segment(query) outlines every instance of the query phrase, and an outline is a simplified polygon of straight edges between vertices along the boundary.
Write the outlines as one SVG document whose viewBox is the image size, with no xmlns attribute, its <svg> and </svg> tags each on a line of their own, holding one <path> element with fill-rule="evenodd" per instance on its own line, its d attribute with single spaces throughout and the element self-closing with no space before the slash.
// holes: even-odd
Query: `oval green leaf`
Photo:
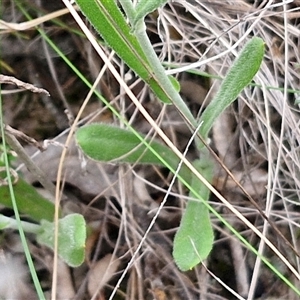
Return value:
<svg viewBox="0 0 300 300">
<path fill-rule="evenodd" d="M 180 159 L 167 147 L 155 141 L 148 141 L 145 136 L 140 135 L 140 139 L 137 135 L 130 131 L 106 124 L 91 124 L 78 129 L 76 133 L 76 141 L 85 154 L 94 160 L 106 162 L 133 163 L 164 165 L 160 158 L 155 153 L 155 152 L 174 170 L 176 170 Z M 180 174 L 186 181 L 190 176 L 190 172 L 184 165 L 181 170 Z M 143 139 L 148 146 L 143 143 Z"/>
<path fill-rule="evenodd" d="M 194 198 L 198 195 L 194 195 L 192 191 L 196 191 L 200 195 L 201 199 L 197 200 L 189 200 L 185 211 L 182 217 L 180 225 L 174 239 L 173 252 L 173 257 L 178 267 L 183 271 L 189 270 L 207 258 L 213 246 L 214 236 L 208 209 L 204 202 L 208 201 L 210 194 L 209 189 L 195 176 L 192 177 L 191 190 L 189 196 Z M 211 183 L 213 176 L 213 162 L 204 155 L 202 159 L 196 160 L 193 163 L 196 169 Z"/>
<path fill-rule="evenodd" d="M 58 247 L 58 253 L 61 259 L 65 261 L 69 266 L 74 267 L 78 267 L 83 263 L 85 255 L 86 228 L 85 220 L 82 215 L 78 214 L 71 214 L 59 220 Z M 41 225 L 41 232 L 37 234 L 37 242 L 44 244 L 53 249 L 54 241 L 54 223 L 42 220 Z"/>
<path fill-rule="evenodd" d="M 148 61 L 135 35 L 131 34 L 131 29 L 115 1 L 107 0 L 75 0 L 82 12 L 88 19 L 105 41 L 129 67 L 146 82 L 161 101 L 167 104 L 171 104 L 171 98 L 165 92 L 163 87 L 156 78 L 155 73 Z"/>
<path fill-rule="evenodd" d="M 181 221 L 180 226 L 174 238 L 173 253 L 173 257 L 179 269 L 186 271 L 191 269 L 202 261 L 207 258 L 212 248 L 214 237 L 210 219 L 209 212 L 205 205 L 199 201 L 195 201 L 189 200 Z"/>
</svg>

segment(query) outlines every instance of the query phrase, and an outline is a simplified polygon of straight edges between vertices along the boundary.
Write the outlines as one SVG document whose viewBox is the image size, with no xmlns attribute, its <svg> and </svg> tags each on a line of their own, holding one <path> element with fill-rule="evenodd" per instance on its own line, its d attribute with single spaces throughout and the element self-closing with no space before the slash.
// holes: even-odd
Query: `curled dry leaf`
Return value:
<svg viewBox="0 0 300 300">
<path fill-rule="evenodd" d="M 90 296 L 92 297 L 96 294 L 98 294 L 107 282 L 113 277 L 117 270 L 120 264 L 120 260 L 116 259 L 113 258 L 112 254 L 107 254 L 107 255 L 102 258 L 102 259 L 95 263 L 95 265 L 91 268 L 88 279 L 88 291 Z"/>
</svg>

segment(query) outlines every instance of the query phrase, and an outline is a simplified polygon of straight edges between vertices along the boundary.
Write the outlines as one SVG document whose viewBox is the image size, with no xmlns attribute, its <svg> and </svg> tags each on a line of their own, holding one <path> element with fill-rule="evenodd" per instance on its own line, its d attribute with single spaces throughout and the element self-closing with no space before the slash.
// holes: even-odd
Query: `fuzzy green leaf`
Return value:
<svg viewBox="0 0 300 300">
<path fill-rule="evenodd" d="M 179 268 L 183 271 L 189 270 L 207 258 L 213 246 L 214 236 L 208 209 L 204 202 L 208 201 L 210 194 L 210 192 L 204 184 L 197 178 L 194 175 L 191 183 L 192 189 L 200 195 L 202 199 L 197 201 L 189 200 L 186 209 L 181 220 L 180 226 L 174 238 L 173 255 L 175 262 Z M 213 165 L 211 161 L 205 158 L 203 159 L 194 161 L 193 164 L 198 171 L 210 182 L 213 177 Z M 189 195 L 195 197 L 191 191 Z"/>
<path fill-rule="evenodd" d="M 85 220 L 82 215 L 78 214 L 71 214 L 59 220 L 58 247 L 58 254 L 69 266 L 76 267 L 82 264 L 84 260 L 85 252 L 86 228 Z M 54 223 L 43 220 L 41 222 L 41 232 L 37 234 L 37 242 L 44 244 L 53 249 L 54 245 Z"/>
<path fill-rule="evenodd" d="M 200 129 L 200 133 L 205 140 L 213 124 L 218 117 L 238 96 L 241 92 L 251 81 L 259 69 L 264 55 L 264 41 L 260 38 L 254 37 L 245 45 L 240 54 L 229 70 L 221 85 L 219 90 L 213 100 L 209 104 L 203 113 L 200 120 L 203 123 Z"/>
<path fill-rule="evenodd" d="M 107 162 L 111 161 L 123 163 L 136 163 L 149 164 L 164 165 L 161 161 L 133 132 L 110 125 L 106 124 L 90 124 L 77 130 L 76 135 L 76 141 L 85 154 L 94 160 Z M 151 141 L 147 140 L 153 150 L 159 154 L 170 166 L 174 171 L 177 167 L 180 159 L 167 147 L 155 141 Z M 180 175 L 187 181 L 190 177 L 190 171 L 183 165 Z M 141 135 L 142 139 L 146 137 Z"/>
<path fill-rule="evenodd" d="M 160 82 L 157 80 L 153 70 L 150 66 L 146 57 L 135 36 L 131 33 L 131 29 L 116 3 L 116 1 L 106 0 L 76 0 L 77 3 L 81 10 L 105 41 L 129 67 L 141 77 L 145 82 L 149 84 L 151 88 L 161 101 L 165 103 L 171 103 L 171 99 L 166 93 Z"/>
<path fill-rule="evenodd" d="M 202 261 L 207 258 L 212 248 L 214 237 L 209 214 L 208 210 L 205 205 L 198 201 L 189 200 L 187 204 L 186 210 L 183 215 L 180 226 L 174 238 L 173 255 L 176 265 L 183 271 L 190 270 Z"/>
</svg>

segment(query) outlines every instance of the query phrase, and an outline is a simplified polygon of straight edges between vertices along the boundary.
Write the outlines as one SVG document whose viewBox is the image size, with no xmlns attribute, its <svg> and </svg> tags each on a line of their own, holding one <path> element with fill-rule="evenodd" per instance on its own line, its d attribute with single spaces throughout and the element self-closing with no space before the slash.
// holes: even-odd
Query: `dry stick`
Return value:
<svg viewBox="0 0 300 300">
<path fill-rule="evenodd" d="M 46 150 L 46 147 L 45 147 L 40 143 L 35 140 L 35 139 L 16 129 L 15 129 L 8 125 L 5 125 L 5 131 L 9 134 L 13 135 L 13 136 L 21 139 L 27 143 L 32 145 L 37 148 L 42 152 Z"/>
<path fill-rule="evenodd" d="M 283 154 L 283 146 L 284 140 L 286 121 L 285 115 L 287 107 L 288 99 L 287 95 L 288 83 L 288 66 L 290 58 L 289 55 L 288 31 L 287 26 L 288 22 L 286 13 L 287 11 L 287 7 L 285 3 L 282 6 L 284 33 L 283 39 L 284 41 L 284 89 L 283 94 L 282 113 L 281 130 L 280 128 L 279 144 L 274 175 L 274 179 L 271 188 L 271 180 L 269 180 L 269 185 L 270 191 L 268 194 L 266 205 L 266 213 L 269 214 L 274 201 L 274 196 L 277 184 L 278 184 L 278 176 L 280 171 L 281 161 Z M 257 255 L 253 271 L 253 274 L 250 287 L 248 294 L 248 299 L 250 300 L 254 298 L 255 291 L 257 286 L 258 275 L 260 268 L 261 262 L 261 258 Z M 270 121 L 269 114 L 268 105 L 267 101 L 264 101 L 266 108 L 266 114 L 268 122 L 268 135 L 269 145 L 268 149 L 271 154 L 271 148 Z M 263 240 L 260 240 L 258 251 L 261 255 L 264 252 L 265 244 Z M 268 231 L 268 226 L 267 222 L 264 222 L 263 228 L 262 232 L 266 235 Z M 284 207 L 286 207 L 284 200 L 283 202 Z M 269 169 L 273 168 L 269 164 Z M 295 260 L 299 262 L 298 258 Z M 265 93 L 265 89 L 263 92 Z"/>
<path fill-rule="evenodd" d="M 235 239 L 229 239 L 229 245 L 231 252 L 232 259 L 234 268 L 236 281 L 237 289 L 238 293 L 243 296 L 243 297 L 247 295 L 249 288 L 248 271 L 247 273 L 246 261 L 244 255 L 243 249 L 241 243 L 237 243 Z M 233 227 L 235 224 L 235 222 L 233 222 Z"/>
<path fill-rule="evenodd" d="M 226 284 L 218 277 L 213 273 L 215 272 L 210 271 L 206 265 L 202 262 L 202 265 L 208 274 L 213 278 L 222 286 L 233 295 L 238 299 L 241 300 L 245 300 L 245 298 L 244 298 L 237 293 L 231 288 Z"/>
<path fill-rule="evenodd" d="M 11 134 L 6 128 L 5 133 L 5 137 L 7 142 L 11 148 L 15 151 L 27 168 L 43 186 L 46 189 L 53 195 L 55 195 L 55 185 L 48 179 L 46 175 L 32 160 L 28 154 L 27 154 L 22 146 L 13 134 Z"/>
<path fill-rule="evenodd" d="M 9 84 L 13 84 L 18 86 L 20 88 L 24 88 L 22 89 L 28 90 L 35 93 L 40 93 L 50 96 L 50 93 L 46 90 L 42 88 L 35 87 L 35 86 L 29 83 L 26 83 L 12 76 L 8 76 L 0 74 L 0 83 Z"/>
</svg>

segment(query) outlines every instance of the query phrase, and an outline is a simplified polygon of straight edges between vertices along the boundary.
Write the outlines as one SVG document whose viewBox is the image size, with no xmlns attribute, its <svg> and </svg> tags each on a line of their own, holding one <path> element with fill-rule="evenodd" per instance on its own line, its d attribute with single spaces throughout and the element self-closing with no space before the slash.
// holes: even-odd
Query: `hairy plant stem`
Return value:
<svg viewBox="0 0 300 300">
<path fill-rule="evenodd" d="M 121 0 L 118 2 L 120 2 L 131 24 L 133 24 L 133 21 L 135 17 L 135 10 L 132 3 L 132 0 Z"/>
<path fill-rule="evenodd" d="M 146 32 L 144 23 L 142 20 L 137 23 L 138 28 L 136 32 L 136 36 L 142 48 L 145 53 L 149 63 L 151 63 L 155 73 L 156 77 L 163 87 L 165 91 L 171 98 L 173 103 L 179 112 L 189 124 L 193 128 L 197 128 L 197 122 L 191 113 L 189 109 L 172 84 L 166 74 L 164 69 L 161 64 L 150 42 Z"/>
<path fill-rule="evenodd" d="M 17 220 L 9 217 L 3 216 L 5 215 L 0 214 L 0 224 L 5 224 L 4 228 L 9 228 L 11 229 L 18 230 L 19 226 Z M 35 224 L 24 221 L 20 221 L 20 223 L 25 233 L 32 233 L 36 234 L 40 231 L 41 227 L 40 225 Z M 2 227 L 1 229 L 3 229 Z"/>
<path fill-rule="evenodd" d="M 147 58 L 148 62 L 153 69 L 156 77 L 162 86 L 167 95 L 171 98 L 173 104 L 177 109 L 178 111 L 187 122 L 191 130 L 196 129 L 198 124 L 196 120 L 191 113 L 189 109 L 183 100 L 170 81 L 161 63 L 158 58 L 148 37 L 146 31 L 146 29 L 143 18 L 136 23 L 134 30 L 134 33 Z M 130 0 L 119 0 L 131 24 L 135 23 L 134 22 L 134 17 L 135 13 L 134 8 Z M 194 138 L 197 146 L 203 143 L 197 138 Z"/>
</svg>

